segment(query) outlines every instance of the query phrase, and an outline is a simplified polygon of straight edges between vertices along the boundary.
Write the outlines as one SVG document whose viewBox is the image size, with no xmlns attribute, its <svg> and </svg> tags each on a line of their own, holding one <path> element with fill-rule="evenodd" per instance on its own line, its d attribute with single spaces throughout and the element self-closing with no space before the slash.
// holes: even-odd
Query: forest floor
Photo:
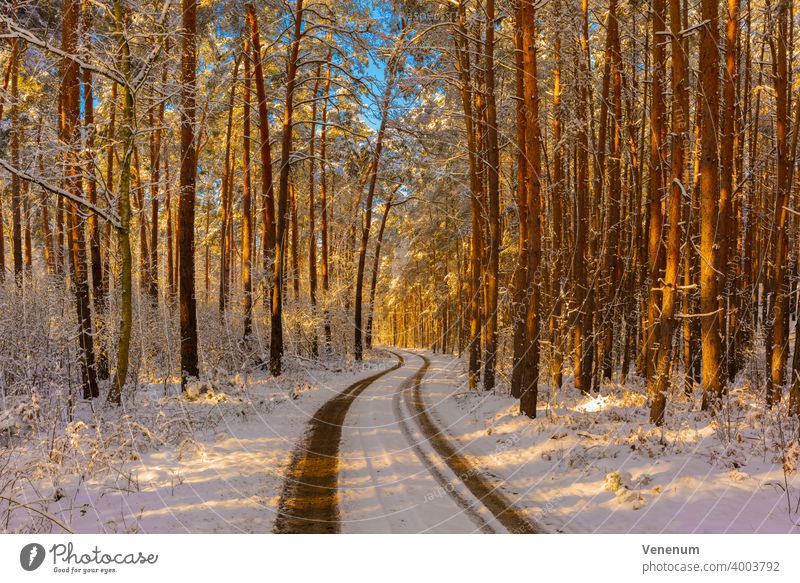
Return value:
<svg viewBox="0 0 800 583">
<path fill-rule="evenodd" d="M 540 406 L 535 421 L 519 415 L 516 401 L 504 395 L 467 391 L 463 362 L 448 357 L 434 356 L 425 384 L 427 400 L 441 426 L 457 439 L 476 467 L 483 468 L 531 520 L 554 532 L 607 533 L 800 533 L 800 479 L 796 470 L 800 444 L 787 436 L 797 435 L 796 421 L 786 420 L 785 411 L 767 412 L 758 398 L 747 398 L 748 384 L 741 380 L 726 397 L 723 412 L 716 420 L 698 411 L 699 393 L 690 401 L 681 394 L 670 395 L 665 426 L 660 429 L 649 424 L 646 390 L 641 379 L 629 379 L 627 385 L 605 384 L 598 395 L 589 398 L 575 389 L 571 377 L 566 376 L 555 407 L 548 386 L 540 386 Z"/>
<path fill-rule="evenodd" d="M 277 503 L 294 446 L 304 434 L 307 421 L 320 406 L 356 380 L 367 377 L 394 362 L 389 354 L 372 354 L 362 363 L 329 362 L 325 365 L 289 359 L 279 380 L 262 371 L 238 375 L 227 383 L 207 382 L 189 386 L 188 398 L 180 397 L 177 383 L 137 388 L 135 401 L 122 414 L 102 409 L 93 412 L 81 401 L 64 435 L 50 437 L 46 428 L 47 420 L 38 420 L 40 439 L 17 439 L 0 450 L 0 494 L 15 499 L 14 510 L 1 518 L 0 531 L 63 531 L 54 519 L 77 533 L 246 533 L 271 532 L 276 515 Z M 15 503 L 31 506 L 30 512 Z"/>
<path fill-rule="evenodd" d="M 516 401 L 498 392 L 468 391 L 463 361 L 452 356 L 396 350 L 374 353 L 362 365 L 319 365 L 293 360 L 278 381 L 261 372 L 237 376 L 226 383 L 196 383 L 184 398 L 173 385 L 150 385 L 121 416 L 104 410 L 94 413 L 82 402 L 63 435 L 47 433 L 47 419 L 38 418 L 38 439 L 8 439 L 0 459 L 0 495 L 15 499 L 0 530 L 13 531 L 139 532 L 149 533 L 216 532 L 618 532 L 791 533 L 799 530 L 800 485 L 796 468 L 800 445 L 788 437 L 797 430 L 782 412 L 759 409 L 743 381 L 727 395 L 724 412 L 713 420 L 682 395 L 671 395 L 664 428 L 649 425 L 644 384 L 631 378 L 626 386 L 607 383 L 596 397 L 580 395 L 567 376 L 555 406 L 548 386 L 543 384 L 537 420 L 518 415 Z"/>
</svg>

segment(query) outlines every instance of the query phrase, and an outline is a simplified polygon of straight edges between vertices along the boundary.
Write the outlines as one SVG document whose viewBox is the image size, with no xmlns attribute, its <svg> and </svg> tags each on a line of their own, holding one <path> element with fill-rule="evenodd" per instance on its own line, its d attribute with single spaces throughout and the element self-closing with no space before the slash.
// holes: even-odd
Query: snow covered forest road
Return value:
<svg viewBox="0 0 800 583">
<path fill-rule="evenodd" d="M 310 420 L 307 434 L 295 451 L 281 498 L 275 532 L 329 533 L 334 532 L 450 533 L 543 532 L 517 511 L 506 496 L 460 453 L 458 448 L 439 427 L 426 406 L 421 390 L 431 362 L 423 354 L 395 353 L 399 363 L 388 370 L 355 383 L 323 405 Z"/>
<path fill-rule="evenodd" d="M 279 380 L 257 371 L 228 380 L 207 381 L 206 391 L 184 396 L 156 385 L 140 392 L 122 420 L 103 410 L 80 409 L 65 438 L 30 440 L 16 450 L 8 476 L 26 475 L 14 497 L 34 510 L 16 509 L 5 529 L 12 532 L 234 533 L 297 532 L 392 533 L 614 532 L 690 533 L 697 532 L 771 533 L 798 532 L 793 512 L 800 486 L 797 476 L 768 446 L 781 437 L 774 425 L 757 411 L 731 422 L 732 440 L 689 400 L 675 409 L 666 428 L 646 430 L 645 385 L 635 378 L 625 387 L 610 384 L 601 394 L 583 395 L 568 380 L 556 401 L 551 393 L 534 421 L 519 413 L 517 401 L 502 391 L 470 391 L 465 360 L 437 352 L 379 349 L 362 366 L 336 365 L 312 368 L 296 360 Z"/>
</svg>

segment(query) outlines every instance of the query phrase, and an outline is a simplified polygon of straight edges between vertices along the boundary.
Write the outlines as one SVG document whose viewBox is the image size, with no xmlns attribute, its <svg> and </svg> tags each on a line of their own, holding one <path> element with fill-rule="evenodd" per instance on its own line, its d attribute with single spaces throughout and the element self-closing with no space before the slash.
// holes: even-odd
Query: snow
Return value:
<svg viewBox="0 0 800 583">
<path fill-rule="evenodd" d="M 600 394 L 585 397 L 575 390 L 567 374 L 556 404 L 546 382 L 540 385 L 540 405 L 537 420 L 519 415 L 517 402 L 501 392 L 468 391 L 464 362 L 452 356 L 402 351 L 406 365 L 385 375 L 363 391 L 348 410 L 340 447 L 339 500 L 342 532 L 445 533 L 504 532 L 503 526 L 471 493 L 422 435 L 409 397 L 424 356 L 431 361 L 420 391 L 432 418 L 480 474 L 516 505 L 530 521 L 550 532 L 595 533 L 797 533 L 800 481 L 796 470 L 800 448 L 796 424 L 783 409 L 768 412 L 743 380 L 732 388 L 716 420 L 678 393 L 670 395 L 665 427 L 656 429 L 649 423 L 645 390 L 640 380 L 630 378 L 627 386 L 604 384 Z M 0 494 L 18 503 L 2 528 L 11 532 L 43 531 L 177 533 L 270 533 L 292 450 L 302 439 L 308 419 L 320 405 L 356 381 L 393 362 L 385 352 L 360 365 L 331 370 L 305 361 L 290 361 L 283 376 L 275 380 L 263 372 L 241 373 L 226 381 L 202 381 L 181 397 L 172 379 L 137 390 L 135 402 L 122 412 L 79 403 L 73 421 L 59 425 L 45 415 L 47 408 L 34 394 L 32 400 L 9 403 L 2 416 Z"/>
<path fill-rule="evenodd" d="M 670 403 L 664 430 L 651 427 L 642 386 L 604 386 L 601 395 L 586 398 L 568 384 L 567 376 L 556 406 L 540 405 L 535 421 L 519 415 L 516 400 L 502 394 L 467 391 L 463 362 L 453 357 L 427 354 L 432 363 L 422 391 L 426 402 L 441 426 L 460 443 L 462 451 L 506 492 L 534 520 L 552 532 L 599 533 L 798 533 L 797 506 L 800 501 L 800 481 L 796 472 L 783 475 L 783 448 L 790 466 L 798 442 L 794 441 L 786 448 L 779 436 L 787 429 L 775 421 L 786 414 L 777 411 L 772 415 L 736 394 L 744 389 L 732 389 L 731 402 L 718 421 L 680 401 Z M 546 393 L 548 387 L 540 385 L 540 393 Z"/>
<path fill-rule="evenodd" d="M 342 533 L 464 533 L 501 530 L 491 514 L 483 508 L 429 446 L 416 426 L 405 399 L 415 373 L 422 364 L 422 358 L 403 352 L 408 365 L 384 377 L 366 389 L 351 407 L 342 435 L 340 481 Z"/>
<path fill-rule="evenodd" d="M 156 398 L 164 386 L 151 386 L 148 397 L 138 401 L 131 416 L 143 419 L 149 407 L 164 411 L 183 411 L 175 418 L 176 424 L 190 420 L 194 429 L 170 443 L 158 444 L 146 450 L 134 448 L 110 467 L 100 467 L 94 447 L 95 434 L 88 425 L 102 426 L 97 420 L 75 421 L 66 428 L 65 437 L 71 444 L 58 464 L 28 459 L 43 452 L 24 447 L 18 454 L 17 463 L 48 465 L 47 471 L 15 495 L 15 501 L 44 506 L 45 511 L 78 533 L 259 533 L 271 531 L 282 486 L 284 468 L 288 465 L 293 447 L 304 432 L 307 419 L 324 402 L 360 378 L 368 376 L 393 362 L 384 355 L 340 373 L 293 363 L 278 381 L 261 372 L 244 379 L 238 377 L 232 386 L 215 388 L 207 381 L 193 386 L 189 397 Z M 33 530 L 32 515 L 20 509 L 13 512 L 7 531 Z"/>
</svg>

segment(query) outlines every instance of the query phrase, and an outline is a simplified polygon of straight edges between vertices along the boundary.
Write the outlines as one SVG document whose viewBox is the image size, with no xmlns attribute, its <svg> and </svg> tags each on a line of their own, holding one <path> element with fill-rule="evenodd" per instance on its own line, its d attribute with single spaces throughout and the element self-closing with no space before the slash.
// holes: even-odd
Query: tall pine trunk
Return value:
<svg viewBox="0 0 800 583">
<path fill-rule="evenodd" d="M 197 9 L 196 0 L 182 0 L 182 26 L 181 30 L 182 44 L 181 81 L 180 97 L 181 101 L 180 116 L 181 123 L 180 140 L 181 151 L 178 246 L 179 262 L 179 293 L 181 348 L 181 382 L 184 389 L 188 380 L 199 377 L 198 352 L 198 341 L 195 286 L 195 243 L 194 239 L 197 156 L 194 128 L 196 111 L 196 19 Z"/>
<path fill-rule="evenodd" d="M 701 15 L 706 24 L 701 30 L 700 54 L 699 58 L 701 103 L 702 115 L 700 173 L 700 299 L 704 394 L 702 408 L 707 409 L 721 398 L 723 387 L 721 362 L 720 314 L 718 296 L 718 263 L 717 234 L 719 207 L 719 161 L 717 128 L 719 121 L 719 47 L 718 4 L 715 0 L 702 0 Z"/>
</svg>

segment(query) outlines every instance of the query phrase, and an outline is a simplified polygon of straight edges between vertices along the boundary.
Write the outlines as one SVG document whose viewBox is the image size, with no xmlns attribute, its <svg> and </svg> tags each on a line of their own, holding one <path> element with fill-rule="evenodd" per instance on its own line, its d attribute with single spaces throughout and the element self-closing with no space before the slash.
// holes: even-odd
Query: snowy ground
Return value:
<svg viewBox="0 0 800 583">
<path fill-rule="evenodd" d="M 583 397 L 565 381 L 558 407 L 540 406 L 536 421 L 518 415 L 516 402 L 509 397 L 466 390 L 463 363 L 452 357 L 428 355 L 432 363 L 423 388 L 427 406 L 433 408 L 439 424 L 460 442 L 463 452 L 498 483 L 515 503 L 526 510 L 530 518 L 552 531 L 587 533 L 800 533 L 800 480 L 796 471 L 798 443 L 785 445 L 797 431 L 795 422 L 785 420 L 782 427 L 774 420 L 786 412 L 771 414 L 747 403 L 759 400 L 738 398 L 745 387 L 732 391 L 723 421 L 717 424 L 678 396 L 668 407 L 668 419 L 663 432 L 648 424 L 644 387 L 637 385 L 604 387 L 598 398 Z M 784 472 L 784 450 L 786 454 L 787 476 Z"/>
<path fill-rule="evenodd" d="M 500 394 L 467 391 L 463 360 L 424 352 L 430 363 L 420 391 L 430 415 L 482 478 L 498 488 L 532 522 L 550 532 L 745 533 L 797 533 L 800 480 L 797 476 L 797 424 L 782 411 L 766 412 L 742 381 L 731 393 L 721 421 L 713 420 L 679 395 L 671 395 L 664 430 L 649 425 L 644 387 L 632 380 L 627 387 L 609 385 L 592 399 L 578 394 L 567 377 L 556 407 L 544 383 L 538 419 L 518 415 L 516 401 Z M 309 417 L 323 403 L 354 382 L 392 364 L 388 354 L 380 354 L 359 367 L 329 370 L 293 361 L 278 381 L 262 372 L 193 388 L 190 400 L 176 394 L 174 385 L 141 388 L 132 409 L 122 414 L 104 409 L 92 414 L 83 402 L 66 430 L 43 414 L 49 407 L 37 402 L 17 406 L 17 436 L 0 444 L 0 509 L 5 509 L 0 531 L 61 531 L 59 524 L 77 532 L 211 533 L 270 532 L 293 448 L 301 441 Z M 367 387 L 351 405 L 342 431 L 338 496 L 342 532 L 505 532 L 493 513 L 481 504 L 426 439 L 410 398 L 413 381 L 424 360 L 417 354 L 402 350 L 406 363 Z"/>
<path fill-rule="evenodd" d="M 285 468 L 288 464 L 293 446 L 303 434 L 307 420 L 321 404 L 352 383 L 394 362 L 385 355 L 342 372 L 307 367 L 294 361 L 278 382 L 262 372 L 247 378 L 237 378 L 228 386 L 214 386 L 191 402 L 179 397 L 163 397 L 164 387 L 151 387 L 149 398 L 139 398 L 132 418 L 142 422 L 124 421 L 125 431 L 131 434 L 128 447 L 119 446 L 112 462 L 98 450 L 98 427 L 108 431 L 109 423 L 87 414 L 85 424 L 76 421 L 64 437 L 61 459 L 53 459 L 45 439 L 38 452 L 16 447 L 14 463 L 20 468 L 33 468 L 36 475 L 13 495 L 15 500 L 43 510 L 76 532 L 209 533 L 238 533 L 271 532 Z M 36 513 L 17 508 L 0 530 L 19 531 L 52 527 Z M 158 439 L 168 434 L 158 422 L 168 417 L 185 426 L 190 418 L 192 430 L 181 428 L 165 443 L 148 443 L 140 434 L 159 426 Z M 63 530 L 52 525 L 53 533 Z"/>
<path fill-rule="evenodd" d="M 402 350 L 407 365 L 372 385 L 353 403 L 342 435 L 340 485 L 342 533 L 446 533 L 503 532 L 493 517 L 469 492 L 435 453 L 418 428 L 407 402 L 413 376 L 422 364 L 422 359 Z"/>
</svg>

